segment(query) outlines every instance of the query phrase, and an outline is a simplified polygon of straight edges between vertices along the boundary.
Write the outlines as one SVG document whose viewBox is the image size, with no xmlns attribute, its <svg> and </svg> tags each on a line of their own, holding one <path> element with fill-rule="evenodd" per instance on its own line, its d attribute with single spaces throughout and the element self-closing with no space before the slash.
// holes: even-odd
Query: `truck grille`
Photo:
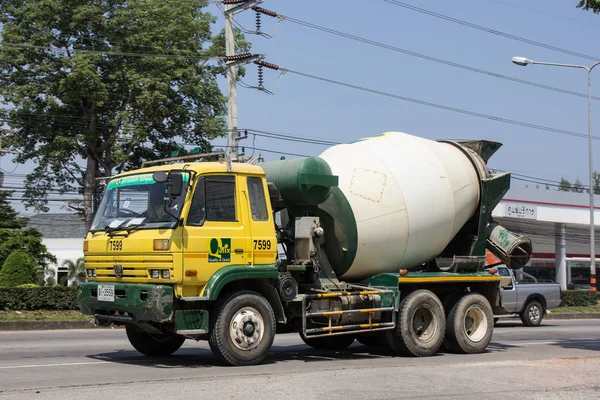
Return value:
<svg viewBox="0 0 600 400">
<path fill-rule="evenodd" d="M 173 256 L 170 254 L 155 254 L 151 255 L 145 254 L 141 255 L 96 256 L 90 255 L 85 255 L 85 266 L 87 270 L 92 268 L 96 270 L 96 280 L 105 281 L 113 280 L 123 282 L 147 282 L 151 279 L 150 270 L 155 269 L 161 270 L 170 269 L 171 280 L 173 276 Z M 114 264 L 120 264 L 123 268 L 122 277 L 116 278 Z M 163 283 L 166 279 L 160 279 Z"/>
</svg>

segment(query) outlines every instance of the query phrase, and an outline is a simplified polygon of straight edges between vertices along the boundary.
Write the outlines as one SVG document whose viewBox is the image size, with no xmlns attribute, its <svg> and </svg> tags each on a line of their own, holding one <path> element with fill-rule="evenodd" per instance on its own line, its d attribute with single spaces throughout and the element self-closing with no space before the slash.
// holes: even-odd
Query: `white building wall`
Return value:
<svg viewBox="0 0 600 400">
<path fill-rule="evenodd" d="M 57 265 L 52 265 L 51 267 L 54 271 L 56 277 L 58 273 L 58 268 L 62 266 L 62 263 L 66 260 L 71 260 L 75 262 L 77 259 L 83 257 L 83 238 L 69 238 L 65 239 L 59 238 L 43 238 L 42 242 L 46 247 L 49 253 L 53 254 L 57 259 Z"/>
</svg>

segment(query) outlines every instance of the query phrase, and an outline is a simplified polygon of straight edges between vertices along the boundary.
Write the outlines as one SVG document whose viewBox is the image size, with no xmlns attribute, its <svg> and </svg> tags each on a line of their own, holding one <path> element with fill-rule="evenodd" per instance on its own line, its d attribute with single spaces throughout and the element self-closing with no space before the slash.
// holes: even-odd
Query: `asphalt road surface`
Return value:
<svg viewBox="0 0 600 400">
<path fill-rule="evenodd" d="M 170 358 L 156 359 L 143 356 L 132 349 L 122 329 L 50 331 L 0 332 L 0 399 L 102 399 L 279 399 L 426 399 L 581 399 L 600 398 L 600 320 L 557 321 L 551 320 L 536 328 L 526 328 L 515 322 L 500 322 L 487 352 L 479 355 L 442 354 L 422 359 L 389 356 L 375 348 L 368 348 L 356 343 L 345 352 L 316 351 L 305 346 L 296 335 L 277 335 L 271 354 L 263 365 L 240 368 L 220 366 L 205 343 L 188 342 Z"/>
</svg>

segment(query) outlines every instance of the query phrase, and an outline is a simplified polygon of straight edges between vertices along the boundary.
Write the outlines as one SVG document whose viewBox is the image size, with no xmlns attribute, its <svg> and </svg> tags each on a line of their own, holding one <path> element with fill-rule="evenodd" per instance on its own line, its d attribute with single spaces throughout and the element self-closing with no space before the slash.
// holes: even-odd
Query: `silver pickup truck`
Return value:
<svg viewBox="0 0 600 400">
<path fill-rule="evenodd" d="M 512 270 L 503 265 L 496 266 L 501 279 L 501 286 L 502 306 L 506 313 L 501 315 L 495 315 L 494 321 L 496 322 L 500 318 L 512 317 L 518 315 L 525 326 L 538 326 L 542 321 L 546 310 L 559 307 L 561 303 L 561 292 L 560 285 L 556 283 L 538 283 L 536 279 L 532 276 L 523 272 L 519 272 L 519 275 L 525 276 L 528 280 L 517 280 Z"/>
</svg>

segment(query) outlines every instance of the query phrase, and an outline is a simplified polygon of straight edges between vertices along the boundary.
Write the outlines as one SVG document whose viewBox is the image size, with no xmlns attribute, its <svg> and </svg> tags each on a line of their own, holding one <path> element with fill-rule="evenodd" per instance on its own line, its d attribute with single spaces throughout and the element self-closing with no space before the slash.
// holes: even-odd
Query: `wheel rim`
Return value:
<svg viewBox="0 0 600 400">
<path fill-rule="evenodd" d="M 425 343 L 431 341 L 434 337 L 437 331 L 437 323 L 434 316 L 433 312 L 428 307 L 422 307 L 417 309 L 413 315 L 412 322 L 412 327 L 415 338 L 420 342 Z"/>
<path fill-rule="evenodd" d="M 484 312 L 478 305 L 473 305 L 468 308 L 465 314 L 464 323 L 464 331 L 467 337 L 473 342 L 478 342 L 482 340 L 485 336 L 487 332 L 488 328 L 488 321 L 487 317 Z"/>
<path fill-rule="evenodd" d="M 541 311 L 540 313 L 540 309 L 537 305 L 533 304 L 535 305 L 530 306 L 528 313 L 529 319 L 531 322 L 536 323 L 540 319 Z"/>
<path fill-rule="evenodd" d="M 230 329 L 230 337 L 234 345 L 241 350 L 249 351 L 257 347 L 260 343 L 264 334 L 264 321 L 260 313 L 255 309 L 251 307 L 244 307 L 236 312 L 236 313 L 231 320 Z"/>
</svg>

